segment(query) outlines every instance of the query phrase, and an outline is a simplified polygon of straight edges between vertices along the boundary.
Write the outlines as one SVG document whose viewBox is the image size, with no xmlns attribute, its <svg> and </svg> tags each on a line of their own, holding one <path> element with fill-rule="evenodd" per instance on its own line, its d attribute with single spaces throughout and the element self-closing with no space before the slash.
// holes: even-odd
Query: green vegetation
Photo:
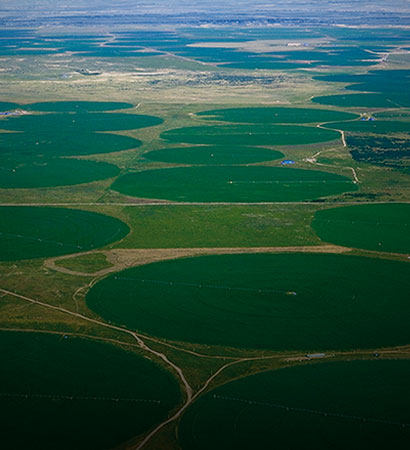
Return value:
<svg viewBox="0 0 410 450">
<path fill-rule="evenodd" d="M 0 133 L 0 144 L 2 151 L 2 160 L 6 157 L 12 159 L 20 157 L 47 156 L 51 157 L 62 156 L 75 156 L 97 154 L 117 152 L 139 147 L 142 142 L 128 136 L 106 133 L 96 133 L 86 132 L 77 134 L 71 131 L 66 132 L 62 129 L 60 134 L 57 130 L 51 134 L 47 134 L 40 130 L 38 132 L 22 133 Z"/>
<path fill-rule="evenodd" d="M 378 134 L 401 133 L 409 133 L 410 129 L 410 125 L 408 122 L 400 121 L 382 121 L 376 120 L 372 121 L 364 120 L 366 121 L 361 120 L 359 121 L 355 121 L 335 123 L 328 124 L 327 126 L 331 128 L 338 129 L 350 132 L 373 133 Z"/>
<path fill-rule="evenodd" d="M 316 212 L 312 225 L 313 229 L 323 241 L 330 242 L 340 245 L 370 250 L 401 253 L 410 253 L 410 204 L 375 204 L 373 205 L 359 205 L 328 209 Z"/>
<path fill-rule="evenodd" d="M 165 205 L 161 206 L 142 206 L 125 208 L 126 217 L 132 232 L 116 246 L 123 248 L 186 248 L 209 247 L 253 247 L 307 245 L 316 245 L 320 242 L 311 229 L 310 224 L 317 207 L 308 205 L 257 205 L 245 206 L 239 205 L 229 206 L 221 205 L 217 206 L 213 205 Z"/>
<path fill-rule="evenodd" d="M 0 159 L 0 188 L 33 188 L 70 185 L 85 183 L 111 178 L 119 174 L 120 171 L 118 167 L 112 164 L 83 160 L 60 158 L 25 158 L 22 156 L 19 158 L 5 158 L 5 160 Z"/>
<path fill-rule="evenodd" d="M 128 225 L 117 219 L 100 214 L 84 211 L 61 208 L 35 207 L 1 206 L 0 211 L 0 261 L 10 261 L 60 255 L 83 252 L 91 249 L 101 247 L 124 237 L 129 231 Z"/>
<path fill-rule="evenodd" d="M 358 115 L 339 111 L 305 108 L 262 107 L 255 108 L 237 108 L 214 110 L 197 113 L 198 116 L 211 120 L 240 123 L 253 123 L 258 124 L 279 123 L 286 124 L 315 123 L 335 121 L 341 121 L 358 118 Z"/>
<path fill-rule="evenodd" d="M 382 94 L 372 93 L 364 93 L 354 94 L 348 93 L 350 94 L 320 96 L 312 98 L 312 102 L 324 105 L 332 105 L 342 107 L 355 107 L 378 108 L 386 108 L 397 107 L 398 105 L 391 100 L 387 98 Z"/>
<path fill-rule="evenodd" d="M 132 104 L 123 102 L 99 102 L 77 101 L 66 101 L 62 102 L 43 102 L 35 103 L 25 106 L 30 110 L 34 111 L 61 112 L 87 112 L 108 111 L 124 109 L 129 109 L 135 107 Z"/>
<path fill-rule="evenodd" d="M 218 146 L 205 146 L 187 147 L 164 149 L 148 152 L 141 156 L 150 160 L 171 163 L 194 164 L 208 164 L 212 165 L 237 164 L 247 164 L 273 160 L 278 159 L 284 156 L 281 152 L 264 148 L 235 146 Z"/>
<path fill-rule="evenodd" d="M 150 428 L 166 416 L 170 410 L 179 402 L 180 396 L 177 384 L 171 376 L 146 359 L 108 344 L 68 336 L 33 333 L 0 332 L 0 346 L 2 358 L 2 369 L 0 373 L 1 393 L 0 415 L 2 423 L 0 438 L 3 448 L 12 449 L 31 448 L 37 450 L 74 449 L 85 450 L 110 448 Z"/>
<path fill-rule="evenodd" d="M 247 254 L 239 255 L 207 256 L 168 261 L 132 268 L 110 276 L 94 285 L 85 298 L 89 307 L 106 319 L 149 334 L 173 340 L 206 344 L 250 348 L 268 348 L 274 350 L 293 350 L 354 349 L 407 344 L 409 340 L 408 319 L 410 308 L 408 297 L 410 286 L 410 264 L 400 262 L 351 256 L 302 254 Z"/>
<path fill-rule="evenodd" d="M 113 183 L 112 189 L 124 194 L 138 197 L 190 202 L 277 202 L 311 200 L 321 197 L 357 190 L 357 186 L 346 177 L 326 172 L 308 170 L 254 166 L 247 167 L 243 166 L 205 167 L 194 167 L 151 170 L 127 174 L 120 177 Z"/>
<path fill-rule="evenodd" d="M 176 143 L 206 144 L 223 145 L 269 145 L 273 146 L 284 145 L 296 145 L 309 144 L 329 141 L 339 139 L 340 135 L 337 131 L 327 130 L 314 127 L 294 125 L 283 125 L 255 124 L 253 125 L 233 125 L 205 126 L 187 127 L 165 131 L 161 136 L 165 140 Z"/>
<path fill-rule="evenodd" d="M 74 257 L 73 258 L 63 259 L 55 261 L 56 265 L 73 271 L 77 271 L 87 273 L 93 273 L 108 268 L 113 267 L 113 264 L 108 261 L 104 253 L 91 253 Z"/>
<path fill-rule="evenodd" d="M 80 133 L 96 131 L 113 131 L 137 129 L 158 125 L 164 121 L 159 118 L 151 116 L 126 113 L 96 113 L 76 112 L 78 113 L 29 114 L 16 117 L 4 118 L 0 124 L 1 129 L 12 131 L 21 131 L 39 136 L 45 136 L 63 133 Z"/>
<path fill-rule="evenodd" d="M 294 450 L 314 448 L 318 450 L 357 448 L 383 449 L 387 448 L 406 449 L 410 438 L 410 416 L 408 406 L 410 399 L 409 379 L 410 373 L 410 361 L 401 360 L 338 362 L 283 369 L 264 373 L 231 382 L 206 394 L 194 403 L 183 416 L 179 429 L 179 439 L 183 450 L 224 450 L 231 447 L 240 450 L 271 448 L 274 442 L 275 448 Z"/>
</svg>

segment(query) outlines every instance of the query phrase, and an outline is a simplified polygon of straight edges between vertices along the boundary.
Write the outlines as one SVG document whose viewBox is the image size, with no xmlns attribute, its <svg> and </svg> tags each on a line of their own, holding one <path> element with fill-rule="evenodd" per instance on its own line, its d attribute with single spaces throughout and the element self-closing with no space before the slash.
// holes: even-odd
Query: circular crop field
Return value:
<svg viewBox="0 0 410 450">
<path fill-rule="evenodd" d="M 312 102 L 324 105 L 333 105 L 341 107 L 357 107 L 380 108 L 388 108 L 397 107 L 397 103 L 390 100 L 384 94 L 374 93 L 351 93 L 344 95 L 333 95 L 314 97 L 312 100 Z"/>
<path fill-rule="evenodd" d="M 0 332 L 0 345 L 2 361 L 0 403 L 0 412 L 2 423 L 0 438 L 3 448 L 13 450 L 28 448 L 36 450 L 101 450 L 114 447 L 131 438 L 148 430 L 165 418 L 169 412 L 181 400 L 177 383 L 171 376 L 149 360 L 109 344 L 67 336 L 36 333 Z"/>
<path fill-rule="evenodd" d="M 316 212 L 312 224 L 313 229 L 322 240 L 340 245 L 371 250 L 401 253 L 410 253 L 410 204 L 372 204 L 368 205 L 358 205 L 327 209 Z"/>
<path fill-rule="evenodd" d="M 264 148 L 254 147 L 232 146 L 218 146 L 200 146 L 162 149 L 145 153 L 143 157 L 150 160 L 170 163 L 193 164 L 215 165 L 246 164 L 268 161 L 278 159 L 284 156 L 281 152 Z"/>
<path fill-rule="evenodd" d="M 357 186 L 347 177 L 320 171 L 256 166 L 229 166 L 223 167 L 213 166 L 211 167 L 190 167 L 150 170 L 126 174 L 117 179 L 112 185 L 112 189 L 124 194 L 137 197 L 192 202 L 265 202 L 298 201 L 310 200 L 325 196 L 335 195 L 345 192 L 357 190 Z"/>
<path fill-rule="evenodd" d="M 57 186 L 71 185 L 96 181 L 113 177 L 119 174 L 120 170 L 117 166 L 108 163 L 83 160 L 60 158 L 21 158 L 4 159 L 0 157 L 0 188 L 33 188 Z"/>
<path fill-rule="evenodd" d="M 138 140 L 128 136 L 124 136 L 110 133 L 96 133 L 86 132 L 78 134 L 70 132 L 65 132 L 49 134 L 44 134 L 41 129 L 37 131 L 28 133 L 0 133 L 0 138 L 1 154 L 11 157 L 42 155 L 40 156 L 73 156 L 97 154 L 116 152 L 139 147 L 142 143 Z"/>
<path fill-rule="evenodd" d="M 205 119 L 237 123 L 253 123 L 257 124 L 274 123 L 290 124 L 313 123 L 348 120 L 357 118 L 359 115 L 344 112 L 320 109 L 304 108 L 263 107 L 255 107 L 253 108 L 234 108 L 205 111 L 197 113 L 197 116 Z"/>
<path fill-rule="evenodd" d="M 296 350 L 351 349 L 408 344 L 410 340 L 408 321 L 410 310 L 408 295 L 410 288 L 410 264 L 406 263 L 351 256 L 310 254 L 247 254 L 237 255 L 208 256 L 167 261 L 133 268 L 109 276 L 92 287 L 87 296 L 87 306 L 106 319 L 149 334 L 179 341 L 247 348 L 267 348 L 275 350 Z"/>
<path fill-rule="evenodd" d="M 109 111 L 125 109 L 129 109 L 135 107 L 132 104 L 123 102 L 104 102 L 82 101 L 63 101 L 59 102 L 42 102 L 24 105 L 24 109 L 27 109 L 35 111 L 54 112 L 88 112 Z"/>
<path fill-rule="evenodd" d="M 312 449 L 320 450 L 339 449 L 383 449 L 406 450 L 410 439 L 410 390 L 408 381 L 410 376 L 410 360 L 382 360 L 372 361 L 337 362 L 282 369 L 259 374 L 231 382 L 204 395 L 188 409 L 182 418 L 179 429 L 179 440 L 183 450 L 268 449 L 289 450 Z"/>
<path fill-rule="evenodd" d="M 122 238 L 129 232 L 128 226 L 118 219 L 101 214 L 86 211 L 66 209 L 66 208 L 2 206 L 0 210 L 0 260 L 9 261 L 54 256 L 82 252 L 103 246 Z"/>
<path fill-rule="evenodd" d="M 69 113 L 41 114 L 29 114 L 21 116 L 8 118 L 1 121 L 1 129 L 15 131 L 21 131 L 44 135 L 51 134 L 68 133 L 72 132 L 81 133 L 95 131 L 113 131 L 137 129 L 158 125 L 164 121 L 160 118 L 152 116 L 123 113 L 112 113 L 94 112 L 90 113 L 80 112 L 75 114 Z"/>
<path fill-rule="evenodd" d="M 216 125 L 189 127 L 169 130 L 161 134 L 161 138 L 174 143 L 206 144 L 221 145 L 267 145 L 271 146 L 286 145 L 297 145 L 310 144 L 340 139 L 340 133 L 337 131 L 323 129 L 313 126 L 285 125 L 257 124 L 251 125 Z"/>
</svg>

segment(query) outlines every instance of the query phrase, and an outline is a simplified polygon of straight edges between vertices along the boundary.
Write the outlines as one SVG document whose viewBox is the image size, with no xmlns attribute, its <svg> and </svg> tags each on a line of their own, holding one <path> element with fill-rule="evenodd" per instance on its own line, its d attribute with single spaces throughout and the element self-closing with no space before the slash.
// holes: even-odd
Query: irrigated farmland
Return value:
<svg viewBox="0 0 410 450">
<path fill-rule="evenodd" d="M 0 346 L 2 358 L 0 405 L 1 428 L 0 437 L 3 448 L 10 450 L 29 448 L 37 450 L 74 450 L 101 450 L 113 447 L 150 428 L 167 415 L 180 399 L 178 385 L 170 375 L 148 360 L 107 343 L 95 342 L 66 335 L 1 331 L 0 336 Z"/>
<path fill-rule="evenodd" d="M 81 252 L 100 247 L 121 239 L 129 232 L 128 226 L 120 220 L 101 214 L 78 210 L 44 207 L 26 207 L 2 206 L 0 210 L 0 260 L 9 261 L 61 255 Z"/>
<path fill-rule="evenodd" d="M 183 450 L 215 450 L 236 449 L 241 450 L 271 448 L 295 450 L 308 449 L 327 450 L 331 448 L 344 449 L 383 448 L 406 449 L 410 438 L 410 415 L 408 405 L 410 398 L 409 380 L 410 374 L 410 363 L 406 360 L 338 362 L 309 366 L 284 369 L 260 374 L 231 382 L 208 393 L 192 405 L 184 415 L 179 430 L 179 438 Z"/>
<path fill-rule="evenodd" d="M 112 189 L 121 193 L 137 197 L 170 200 L 188 202 L 288 202 L 308 200 L 357 190 L 357 186 L 349 178 L 327 172 L 308 170 L 280 168 L 276 167 L 244 166 L 207 167 L 192 167 L 149 170 L 127 174 L 120 177 L 113 183 Z"/>
<path fill-rule="evenodd" d="M 410 286 L 410 267 L 408 263 L 350 256 L 294 254 L 250 254 L 242 255 L 207 256 L 157 263 L 126 270 L 108 277 L 93 286 L 87 297 L 87 305 L 104 318 L 140 331 L 172 340 L 237 347 L 283 350 L 353 349 L 405 344 L 410 337 L 407 325 L 410 309 L 408 298 Z"/>
<path fill-rule="evenodd" d="M 410 253 L 410 204 L 375 204 L 371 205 L 362 205 L 348 206 L 317 211 L 311 226 L 323 241 L 330 242 L 340 245 L 378 251 L 402 253 Z"/>
</svg>

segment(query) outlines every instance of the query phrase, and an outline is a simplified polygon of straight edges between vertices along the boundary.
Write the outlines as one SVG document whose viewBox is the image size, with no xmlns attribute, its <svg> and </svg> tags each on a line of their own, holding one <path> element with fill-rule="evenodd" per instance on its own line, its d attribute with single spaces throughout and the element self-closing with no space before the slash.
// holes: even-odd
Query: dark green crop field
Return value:
<svg viewBox="0 0 410 450">
<path fill-rule="evenodd" d="M 42 102 L 26 105 L 23 107 L 33 111 L 62 112 L 86 112 L 109 111 L 124 109 L 129 109 L 135 107 L 132 104 L 123 102 L 100 102 L 78 101 L 65 101 L 63 102 Z"/>
<path fill-rule="evenodd" d="M 188 127 L 170 130 L 166 131 L 160 135 L 162 138 L 170 142 L 179 143 L 229 145 L 298 145 L 324 142 L 339 139 L 341 135 L 335 131 L 322 129 L 312 126 L 284 125 L 255 124 L 253 125 L 234 125 L 204 126 Z"/>
<path fill-rule="evenodd" d="M 383 94 L 375 93 L 360 93 L 356 94 L 350 93 L 349 94 L 335 95 L 320 96 L 312 98 L 312 102 L 324 105 L 332 105 L 342 107 L 356 107 L 379 108 L 385 108 L 398 107 L 398 105 Z"/>
<path fill-rule="evenodd" d="M 0 210 L 0 260 L 9 261 L 61 255 L 81 252 L 100 247 L 121 239 L 129 232 L 128 226 L 118 219 L 101 214 L 78 210 L 74 210 L 62 208 L 2 206 Z"/>
<path fill-rule="evenodd" d="M 22 157 L 18 159 L 14 158 L 5 159 L 0 157 L 0 188 L 33 188 L 70 185 L 85 183 L 106 179 L 118 175 L 120 171 L 118 167 L 112 164 L 83 160 L 60 158 L 26 158 Z"/>
<path fill-rule="evenodd" d="M 143 157 L 154 161 L 158 161 L 170 163 L 193 164 L 215 165 L 244 164 L 254 163 L 278 159 L 284 156 L 281 152 L 264 148 L 253 147 L 233 146 L 228 145 L 222 146 L 213 145 L 215 146 L 200 146 L 162 149 L 145 153 Z"/>
<path fill-rule="evenodd" d="M 355 114 L 337 111 L 306 108 L 293 108 L 271 107 L 256 107 L 254 108 L 237 108 L 213 110 L 197 113 L 198 116 L 211 120 L 240 123 L 253 123 L 258 124 L 279 123 L 286 124 L 315 123 L 335 121 L 343 121 L 359 117 Z"/>
<path fill-rule="evenodd" d="M 3 448 L 10 450 L 29 448 L 37 450 L 94 450 L 100 450 L 110 448 L 150 428 L 166 416 L 180 399 L 178 385 L 170 375 L 149 361 L 106 343 L 98 343 L 75 337 L 34 333 L 0 332 L 0 351 L 2 359 L 0 402 L 0 439 Z"/>
<path fill-rule="evenodd" d="M 89 307 L 106 319 L 149 334 L 173 340 L 215 345 L 250 348 L 267 348 L 275 350 L 297 350 L 352 349 L 407 344 L 410 337 L 408 322 L 410 311 L 408 296 L 410 285 L 410 263 L 338 255 L 280 254 L 248 254 L 241 255 L 207 256 L 162 262 L 133 268 L 109 276 L 92 287 L 86 298 Z"/>
<path fill-rule="evenodd" d="M 399 133 L 410 133 L 410 122 L 398 121 L 386 121 L 376 120 L 372 121 L 366 120 L 367 121 L 359 120 L 360 121 L 343 122 L 337 123 L 333 123 L 326 125 L 330 128 L 338 129 L 346 131 L 368 133 L 382 134 Z"/>
<path fill-rule="evenodd" d="M 359 205 L 328 209 L 316 212 L 312 225 L 313 229 L 323 241 L 330 242 L 340 245 L 370 250 L 403 253 L 410 253 L 410 204 L 375 204 L 373 205 Z"/>
<path fill-rule="evenodd" d="M 108 133 L 101 133 L 83 132 L 78 134 L 71 131 L 67 131 L 61 130 L 60 134 L 57 129 L 52 133 L 46 133 L 41 129 L 27 133 L 0 133 L 0 141 L 1 155 L 12 157 L 25 156 L 75 156 L 116 152 L 139 147 L 142 143 L 139 140 L 126 136 Z"/>
<path fill-rule="evenodd" d="M 151 116 L 126 113 L 81 112 L 74 113 L 30 114 L 15 117 L 5 118 L 0 121 L 0 128 L 5 130 L 16 131 L 22 131 L 27 133 L 42 134 L 47 136 L 49 133 L 54 134 L 64 132 L 68 133 L 73 132 L 80 133 L 96 131 L 115 131 L 137 129 L 158 125 L 164 121 L 159 118 Z"/>
<path fill-rule="evenodd" d="M 273 167 L 251 166 L 229 166 L 223 167 L 214 166 L 210 167 L 192 167 L 150 170 L 123 175 L 113 183 L 112 189 L 124 194 L 137 197 L 192 202 L 277 202 L 310 200 L 325 196 L 340 194 L 344 192 L 357 190 L 357 186 L 347 177 L 319 171 Z"/>
<path fill-rule="evenodd" d="M 312 449 L 320 450 L 339 449 L 383 449 L 406 450 L 410 439 L 410 414 L 408 406 L 410 399 L 410 390 L 408 380 L 410 376 L 410 362 L 406 360 L 338 362 L 283 369 L 264 373 L 231 382 L 208 393 L 195 402 L 183 416 L 179 429 L 179 440 L 183 450 L 268 449 L 289 450 Z"/>
</svg>

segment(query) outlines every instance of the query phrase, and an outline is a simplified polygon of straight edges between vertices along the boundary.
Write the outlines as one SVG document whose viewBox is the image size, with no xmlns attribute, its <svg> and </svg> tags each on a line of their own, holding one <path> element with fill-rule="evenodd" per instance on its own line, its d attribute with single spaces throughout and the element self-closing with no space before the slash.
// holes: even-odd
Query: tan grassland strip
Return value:
<svg viewBox="0 0 410 450">
<path fill-rule="evenodd" d="M 334 245 L 321 245 L 317 246 L 299 246 L 277 247 L 225 247 L 218 248 L 154 249 L 116 249 L 102 252 L 106 255 L 108 261 L 114 266 L 92 273 L 70 270 L 55 263 L 62 260 L 89 254 L 93 253 L 96 250 L 71 255 L 67 255 L 51 258 L 44 261 L 44 266 L 49 269 L 71 275 L 89 277 L 100 277 L 131 267 L 159 261 L 173 259 L 190 256 L 203 255 L 237 254 L 252 253 L 339 253 L 344 253 L 352 250 L 350 248 Z"/>
</svg>

